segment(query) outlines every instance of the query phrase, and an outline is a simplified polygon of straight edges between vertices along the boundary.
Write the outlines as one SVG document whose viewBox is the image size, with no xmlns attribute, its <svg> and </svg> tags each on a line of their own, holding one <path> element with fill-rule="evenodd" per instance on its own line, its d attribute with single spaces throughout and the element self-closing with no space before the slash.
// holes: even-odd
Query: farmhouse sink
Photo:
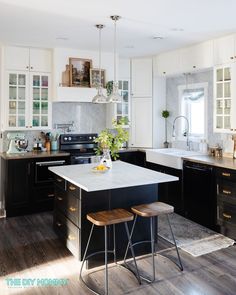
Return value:
<svg viewBox="0 0 236 295">
<path fill-rule="evenodd" d="M 202 153 L 194 151 L 190 151 L 173 148 L 164 148 L 162 149 L 156 149 L 146 150 L 146 158 L 147 162 L 149 162 L 165 166 L 170 167 L 177 169 L 182 169 L 182 158 L 185 157 L 193 156 L 198 155 L 202 155 Z"/>
</svg>

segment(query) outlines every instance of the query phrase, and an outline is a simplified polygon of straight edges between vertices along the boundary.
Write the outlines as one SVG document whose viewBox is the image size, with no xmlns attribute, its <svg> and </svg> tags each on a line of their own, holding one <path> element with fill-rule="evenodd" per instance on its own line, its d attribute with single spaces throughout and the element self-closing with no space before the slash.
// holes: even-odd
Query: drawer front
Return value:
<svg viewBox="0 0 236 295">
<path fill-rule="evenodd" d="M 236 198 L 236 182 L 231 182 L 224 180 L 222 180 L 218 182 L 217 187 L 217 194 L 223 196 L 227 198 Z"/>
<path fill-rule="evenodd" d="M 67 218 L 62 214 L 59 211 L 55 210 L 54 213 L 54 218 L 53 222 L 54 224 L 54 228 L 57 233 L 65 244 L 68 249 L 77 257 L 78 257 L 80 241 L 80 230 Z"/>
<path fill-rule="evenodd" d="M 54 180 L 55 178 L 55 184 L 64 190 L 65 188 L 65 179 L 64 179 L 61 177 L 57 175 L 56 174 Z"/>
<path fill-rule="evenodd" d="M 66 191 L 69 193 L 71 193 L 77 196 L 78 197 L 80 197 L 80 191 L 79 187 L 78 187 L 71 183 L 67 181 L 66 186 Z"/>
<path fill-rule="evenodd" d="M 236 182 L 236 171 L 231 170 L 227 169 L 217 169 L 216 173 L 217 177 L 217 178 L 224 179 L 230 181 Z"/>
<path fill-rule="evenodd" d="M 54 187 L 55 186 L 48 186 L 50 187 L 40 188 L 35 189 L 34 196 L 34 198 L 35 200 L 40 202 L 41 201 L 49 200 L 53 200 L 55 196 Z"/>
<path fill-rule="evenodd" d="M 217 214 L 218 224 L 222 225 L 226 223 L 233 224 L 231 225 L 236 225 L 236 205 L 231 204 L 224 202 L 219 202 L 217 206 Z"/>
<path fill-rule="evenodd" d="M 55 188 L 55 208 L 57 208 L 65 214 L 76 226 L 80 227 L 80 199 L 76 196 L 74 194 L 62 191 L 60 188 Z"/>
</svg>

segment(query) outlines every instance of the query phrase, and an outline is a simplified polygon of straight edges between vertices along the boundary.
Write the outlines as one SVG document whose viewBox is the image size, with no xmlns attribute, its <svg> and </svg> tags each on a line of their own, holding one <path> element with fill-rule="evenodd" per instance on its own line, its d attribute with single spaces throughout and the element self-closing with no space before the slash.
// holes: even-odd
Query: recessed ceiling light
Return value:
<svg viewBox="0 0 236 295">
<path fill-rule="evenodd" d="M 152 36 L 152 39 L 155 40 L 161 40 L 165 38 L 161 36 L 160 36 Z"/>
<path fill-rule="evenodd" d="M 56 40 L 60 40 L 67 41 L 68 39 L 68 37 L 62 37 L 64 36 L 60 37 L 56 37 Z"/>
<path fill-rule="evenodd" d="M 175 27 L 177 28 L 171 28 L 170 31 L 179 32 L 181 32 L 185 30 L 183 28 L 179 28 Z"/>
</svg>

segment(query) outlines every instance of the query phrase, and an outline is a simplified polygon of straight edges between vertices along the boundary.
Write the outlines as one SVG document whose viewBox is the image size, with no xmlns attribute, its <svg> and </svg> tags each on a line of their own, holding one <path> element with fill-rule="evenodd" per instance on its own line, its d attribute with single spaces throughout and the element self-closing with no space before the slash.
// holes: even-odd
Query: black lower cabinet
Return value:
<svg viewBox="0 0 236 295">
<path fill-rule="evenodd" d="M 132 164 L 143 167 L 145 167 L 145 159 L 146 157 L 145 152 L 139 151 L 123 151 L 119 153 L 118 161 L 119 160 Z"/>
<path fill-rule="evenodd" d="M 176 214 L 177 213 L 183 215 L 184 213 L 183 207 L 182 188 L 182 170 L 176 169 L 173 168 L 160 165 L 154 163 L 146 162 L 146 168 L 154 170 L 163 173 L 178 177 L 180 179 L 177 181 L 166 183 L 162 183 L 158 184 L 158 200 L 174 206 Z"/>
<path fill-rule="evenodd" d="M 183 166 L 183 187 L 184 209 L 184 213 L 185 217 L 197 223 L 207 227 L 211 229 L 216 230 L 216 202 L 215 177 L 214 170 L 212 166 L 188 161 L 184 161 Z"/>
</svg>

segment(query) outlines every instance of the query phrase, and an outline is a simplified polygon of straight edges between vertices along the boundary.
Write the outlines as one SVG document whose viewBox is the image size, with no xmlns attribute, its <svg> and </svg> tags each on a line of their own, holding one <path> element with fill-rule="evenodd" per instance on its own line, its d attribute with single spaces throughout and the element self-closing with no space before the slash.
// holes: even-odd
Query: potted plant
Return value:
<svg viewBox="0 0 236 295">
<path fill-rule="evenodd" d="M 170 114 L 168 110 L 163 110 L 162 112 L 162 116 L 165 120 L 165 137 L 164 148 L 168 148 L 169 144 L 169 142 L 167 140 L 167 118 L 168 118 Z"/>
<path fill-rule="evenodd" d="M 94 141 L 99 144 L 98 145 L 96 152 L 97 155 L 103 154 L 103 157 L 107 165 L 111 168 L 112 164 L 110 154 L 115 161 L 119 156 L 118 153 L 120 149 L 121 149 L 124 142 L 128 141 L 129 135 L 128 131 L 122 127 L 127 124 L 127 118 L 121 118 L 118 123 L 115 119 L 112 121 L 112 125 L 114 129 L 110 130 L 108 129 L 102 130 L 96 139 Z"/>
</svg>

